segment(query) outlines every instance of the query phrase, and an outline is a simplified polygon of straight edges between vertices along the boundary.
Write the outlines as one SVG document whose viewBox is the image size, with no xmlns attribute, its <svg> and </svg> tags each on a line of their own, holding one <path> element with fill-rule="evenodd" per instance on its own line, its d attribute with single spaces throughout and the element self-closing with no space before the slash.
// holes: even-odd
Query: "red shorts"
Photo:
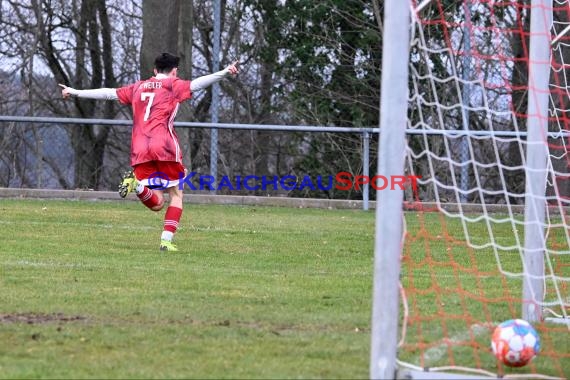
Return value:
<svg viewBox="0 0 570 380">
<path fill-rule="evenodd" d="M 185 175 L 185 168 L 182 163 L 173 161 L 149 161 L 139 164 L 138 164 L 133 167 L 135 176 L 139 182 L 145 186 L 160 188 L 164 189 L 178 185 L 181 179 L 183 179 Z"/>
</svg>

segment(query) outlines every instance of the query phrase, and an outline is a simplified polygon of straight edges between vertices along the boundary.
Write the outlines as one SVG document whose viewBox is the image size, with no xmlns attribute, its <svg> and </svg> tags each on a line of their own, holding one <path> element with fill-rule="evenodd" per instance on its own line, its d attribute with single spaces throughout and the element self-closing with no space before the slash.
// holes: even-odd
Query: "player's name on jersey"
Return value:
<svg viewBox="0 0 570 380">
<path fill-rule="evenodd" d="M 162 82 L 160 81 L 149 81 L 142 83 L 139 87 L 139 89 L 155 89 L 162 88 Z"/>
</svg>

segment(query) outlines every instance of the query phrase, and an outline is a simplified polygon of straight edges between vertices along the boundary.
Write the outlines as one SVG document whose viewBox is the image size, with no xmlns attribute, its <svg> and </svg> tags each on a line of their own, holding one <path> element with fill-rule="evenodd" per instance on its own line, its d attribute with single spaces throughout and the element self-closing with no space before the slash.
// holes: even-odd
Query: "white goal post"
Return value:
<svg viewBox="0 0 570 380">
<path fill-rule="evenodd" d="M 372 333 L 370 376 L 374 379 L 392 378 L 395 372 L 398 326 L 400 258 L 403 229 L 402 207 L 403 190 L 377 191 L 377 199 L 375 233 L 374 284 L 373 288 Z M 408 66 L 401 63 L 409 61 L 409 45 L 404 42 L 409 40 L 409 25 L 410 3 L 405 0 L 385 1 L 382 74 L 380 114 L 380 122 L 381 134 L 379 144 L 378 173 L 385 176 L 400 175 L 404 172 L 405 133 L 407 114 L 408 84 Z"/>
<path fill-rule="evenodd" d="M 549 31 L 552 23 L 552 0 L 533 0 L 531 10 L 529 54 L 528 131 L 526 161 L 526 190 L 524 258 L 523 305 L 522 318 L 530 322 L 540 321 L 542 317 L 542 304 L 544 300 L 544 259 L 546 250 L 545 221 L 545 195 L 547 178 L 548 148 L 545 143 L 548 130 L 548 105 L 549 99 L 550 49 L 551 43 Z"/>
</svg>

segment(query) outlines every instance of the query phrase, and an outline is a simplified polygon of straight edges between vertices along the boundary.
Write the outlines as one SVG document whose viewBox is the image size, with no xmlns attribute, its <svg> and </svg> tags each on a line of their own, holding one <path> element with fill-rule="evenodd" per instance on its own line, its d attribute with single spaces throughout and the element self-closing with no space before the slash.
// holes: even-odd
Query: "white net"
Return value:
<svg viewBox="0 0 570 380">
<path fill-rule="evenodd" d="M 420 367 L 467 367 L 491 374 L 566 377 L 570 375 L 570 233 L 569 229 L 570 183 L 570 161 L 567 148 L 570 137 L 570 99 L 568 90 L 570 74 L 570 2 L 557 0 L 541 9 L 541 14 L 554 16 L 549 29 L 537 34 L 543 40 L 552 40 L 551 59 L 533 63 L 530 59 L 531 1 L 462 1 L 432 0 L 414 4 L 410 69 L 409 122 L 407 172 L 423 177 L 417 192 L 407 194 L 406 235 L 402 260 L 402 284 L 406 309 L 399 358 Z M 523 308 L 533 304 L 540 319 L 532 322 L 541 337 L 541 354 L 526 367 L 514 369 L 504 367 L 491 354 L 491 334 L 497 324 L 508 319 L 521 318 Z M 540 190 L 533 216 L 544 207 L 544 221 L 525 218 L 525 206 L 530 207 L 526 180 Z M 549 128 L 536 143 L 531 142 L 526 130 L 531 123 L 542 123 Z M 539 275 L 529 269 L 528 252 L 540 246 Z M 544 151 L 544 169 L 537 169 L 527 156 L 529 150 Z M 544 70 L 549 80 L 544 89 L 537 84 L 534 72 L 529 77 L 529 66 Z M 534 112 L 530 102 L 548 91 L 549 105 Z M 542 236 L 525 247 L 525 239 L 532 239 L 531 229 Z M 531 285 L 531 296 L 522 294 L 525 281 Z"/>
</svg>

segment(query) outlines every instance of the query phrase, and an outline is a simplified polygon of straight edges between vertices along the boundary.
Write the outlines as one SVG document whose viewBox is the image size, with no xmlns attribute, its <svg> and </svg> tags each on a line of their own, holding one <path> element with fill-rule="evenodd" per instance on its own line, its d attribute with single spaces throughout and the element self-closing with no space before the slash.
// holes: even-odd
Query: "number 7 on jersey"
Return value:
<svg viewBox="0 0 570 380">
<path fill-rule="evenodd" d="M 149 99 L 145 110 L 144 121 L 147 121 L 149 117 L 150 113 L 150 109 L 151 109 L 155 93 L 151 92 L 142 92 L 141 95 L 141 101 L 145 102 L 148 98 Z"/>
</svg>

